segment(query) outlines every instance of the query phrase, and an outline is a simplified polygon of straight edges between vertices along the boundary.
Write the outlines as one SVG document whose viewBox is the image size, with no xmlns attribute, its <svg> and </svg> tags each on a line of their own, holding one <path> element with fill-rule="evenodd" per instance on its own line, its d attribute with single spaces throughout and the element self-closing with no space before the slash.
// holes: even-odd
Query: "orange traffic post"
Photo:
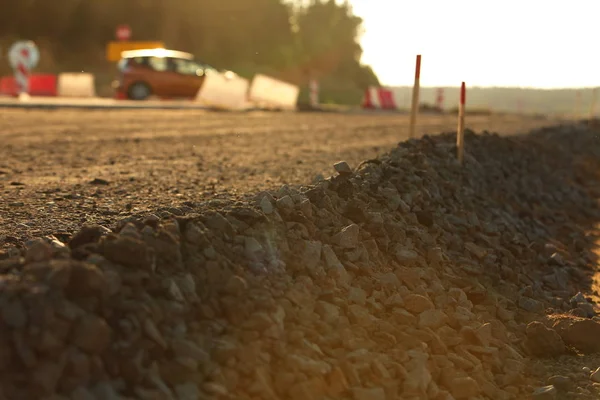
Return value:
<svg viewBox="0 0 600 400">
<path fill-rule="evenodd" d="M 410 122 L 409 133 L 409 137 L 413 138 L 415 134 L 415 128 L 416 124 L 419 105 L 420 78 L 421 59 L 421 55 L 417 55 L 416 60 L 415 77 L 412 96 L 412 101 Z"/>
<path fill-rule="evenodd" d="M 460 92 L 460 99 L 458 111 L 458 117 L 457 140 L 457 154 L 459 163 L 463 165 L 464 157 L 464 126 L 465 114 L 466 92 L 466 87 L 465 82 L 462 82 Z"/>
</svg>

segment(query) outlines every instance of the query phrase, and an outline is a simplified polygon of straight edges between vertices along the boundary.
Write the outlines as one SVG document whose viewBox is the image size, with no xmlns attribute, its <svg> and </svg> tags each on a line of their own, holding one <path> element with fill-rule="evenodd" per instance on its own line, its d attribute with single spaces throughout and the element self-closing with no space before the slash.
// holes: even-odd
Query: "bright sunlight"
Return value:
<svg viewBox="0 0 600 400">
<path fill-rule="evenodd" d="M 530 0 L 526 1 L 508 0 L 501 2 L 466 0 L 454 1 L 434 0 L 407 1 L 403 0 L 351 0 L 355 13 L 364 19 L 363 62 L 371 65 L 384 85 L 411 85 L 413 79 L 415 54 L 423 54 L 422 76 L 421 81 L 423 86 L 457 86 L 463 80 L 472 86 L 513 86 L 547 88 L 572 87 L 588 87 L 600 85 L 600 56 L 597 49 L 598 37 L 597 21 L 600 2 L 592 0 L 565 2 L 553 0 Z"/>
</svg>

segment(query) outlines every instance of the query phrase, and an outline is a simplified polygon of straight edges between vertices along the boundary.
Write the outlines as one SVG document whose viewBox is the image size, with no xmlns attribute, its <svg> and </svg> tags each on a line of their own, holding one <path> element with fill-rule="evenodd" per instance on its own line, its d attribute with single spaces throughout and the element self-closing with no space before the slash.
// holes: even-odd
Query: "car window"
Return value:
<svg viewBox="0 0 600 400">
<path fill-rule="evenodd" d="M 119 61 L 117 65 L 117 68 L 121 71 L 125 70 L 124 69 L 132 64 L 135 64 L 143 66 L 148 66 L 147 58 L 141 57 L 133 57 L 129 58 L 124 58 Z"/>
<path fill-rule="evenodd" d="M 171 61 L 173 71 L 181 74 L 188 75 L 197 75 L 197 71 L 200 69 L 203 69 L 199 64 L 193 61 L 184 59 L 172 58 Z"/>
<path fill-rule="evenodd" d="M 147 61 L 149 67 L 150 66 L 153 70 L 161 72 L 166 71 L 167 71 L 168 68 L 167 59 L 163 57 L 149 57 Z"/>
</svg>

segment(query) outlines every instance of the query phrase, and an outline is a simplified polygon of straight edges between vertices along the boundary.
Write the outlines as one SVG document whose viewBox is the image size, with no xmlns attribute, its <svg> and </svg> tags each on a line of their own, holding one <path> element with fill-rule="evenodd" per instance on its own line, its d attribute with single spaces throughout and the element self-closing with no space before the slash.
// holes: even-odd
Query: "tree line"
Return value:
<svg viewBox="0 0 600 400">
<path fill-rule="evenodd" d="M 362 20 L 353 14 L 350 5 L 332 0 L 47 0 L 2 0 L 3 6 L 0 15 L 0 39 L 4 54 L 10 42 L 19 39 L 29 39 L 37 42 L 42 54 L 40 67 L 48 70 L 63 68 L 111 73 L 113 67 L 105 59 L 105 45 L 114 38 L 117 25 L 128 24 L 132 31 L 132 40 L 161 41 L 169 48 L 193 53 L 200 60 L 216 67 L 233 70 L 241 75 L 250 77 L 259 71 L 305 87 L 312 77 L 320 81 L 325 101 L 341 103 L 356 103 L 367 86 L 379 83 L 371 68 L 360 63 L 361 49 L 359 42 Z"/>
</svg>

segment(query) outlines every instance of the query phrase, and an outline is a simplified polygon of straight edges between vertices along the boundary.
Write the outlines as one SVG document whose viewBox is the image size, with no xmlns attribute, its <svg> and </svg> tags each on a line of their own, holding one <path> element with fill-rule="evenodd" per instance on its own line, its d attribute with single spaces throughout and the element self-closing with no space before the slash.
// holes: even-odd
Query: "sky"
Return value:
<svg viewBox="0 0 600 400">
<path fill-rule="evenodd" d="M 413 85 L 416 53 L 422 55 L 421 86 L 459 86 L 463 80 L 470 86 L 498 86 L 552 88 L 600 86 L 600 0 L 495 0 L 350 0 L 355 14 L 363 18 L 364 33 L 361 39 L 363 50 L 363 63 L 371 65 L 383 85 Z"/>
</svg>

